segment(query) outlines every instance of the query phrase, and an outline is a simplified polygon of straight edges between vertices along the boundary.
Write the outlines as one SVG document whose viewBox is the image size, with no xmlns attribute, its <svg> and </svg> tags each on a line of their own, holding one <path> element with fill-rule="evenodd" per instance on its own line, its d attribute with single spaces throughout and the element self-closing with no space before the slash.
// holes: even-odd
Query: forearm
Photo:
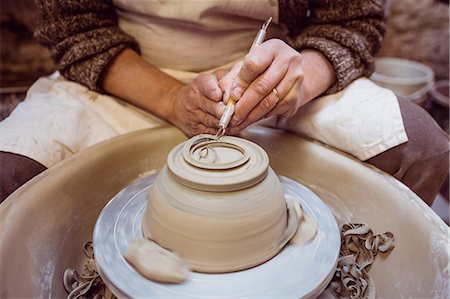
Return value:
<svg viewBox="0 0 450 299">
<path fill-rule="evenodd" d="M 290 17 L 288 25 L 290 36 L 287 43 L 299 51 L 303 51 L 307 49 L 313 49 L 322 53 L 333 65 L 336 81 L 325 93 L 329 94 L 339 91 L 356 79 L 362 76 L 370 76 L 374 68 L 374 56 L 380 47 L 385 30 L 383 8 L 376 1 L 368 0 L 320 0 L 308 1 L 309 16 L 299 17 L 289 16 L 296 13 L 301 16 L 302 11 L 290 6 L 297 1 L 280 1 L 284 8 L 286 18 Z"/>
<path fill-rule="evenodd" d="M 172 94 L 184 84 L 164 73 L 146 61 L 138 54 L 134 51 L 130 49 L 125 49 L 112 60 L 102 74 L 101 86 L 104 91 L 125 100 L 130 103 L 173 123 L 172 102 Z"/>
<path fill-rule="evenodd" d="M 117 16 L 112 1 L 96 0 L 79 0 L 75 1 L 59 0 L 36 0 L 39 13 L 39 23 L 35 31 L 35 36 L 38 41 L 49 49 L 53 59 L 61 74 L 66 78 L 82 84 L 93 90 L 102 92 L 99 79 L 105 68 L 115 56 L 126 48 L 130 48 L 139 51 L 139 45 L 135 39 L 120 29 L 117 25 Z"/>
</svg>

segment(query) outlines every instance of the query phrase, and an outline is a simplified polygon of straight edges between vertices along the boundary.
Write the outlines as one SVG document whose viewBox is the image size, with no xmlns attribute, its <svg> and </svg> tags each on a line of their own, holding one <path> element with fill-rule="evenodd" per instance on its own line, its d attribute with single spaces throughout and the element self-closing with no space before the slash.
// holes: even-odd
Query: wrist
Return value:
<svg viewBox="0 0 450 299">
<path fill-rule="evenodd" d="M 304 73 L 303 85 L 304 87 L 304 97 L 307 102 L 319 96 L 325 92 L 336 82 L 336 78 L 333 66 L 329 61 L 323 54 L 316 50 L 310 49 L 306 49 L 299 52 L 302 56 L 302 62 Z"/>
<path fill-rule="evenodd" d="M 177 95 L 180 91 L 181 89 L 184 85 L 181 83 L 177 84 L 175 84 L 171 87 L 170 87 L 161 100 L 161 106 L 160 110 L 161 114 L 159 116 L 168 121 L 174 125 L 178 127 L 179 122 L 179 118 L 176 111 L 175 106 L 176 108 L 176 102 L 178 98 Z"/>
</svg>

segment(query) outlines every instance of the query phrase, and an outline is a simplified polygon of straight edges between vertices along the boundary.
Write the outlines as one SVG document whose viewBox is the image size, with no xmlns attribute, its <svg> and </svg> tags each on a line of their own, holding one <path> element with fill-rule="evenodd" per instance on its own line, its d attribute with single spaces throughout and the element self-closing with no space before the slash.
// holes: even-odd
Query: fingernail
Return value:
<svg viewBox="0 0 450 299">
<path fill-rule="evenodd" d="M 233 116 L 230 122 L 230 124 L 234 127 L 238 126 L 241 122 L 236 116 Z"/>
<path fill-rule="evenodd" d="M 229 94 L 228 93 L 224 93 L 222 99 L 222 101 L 225 105 L 227 103 L 229 98 Z"/>
<path fill-rule="evenodd" d="M 231 128 L 227 130 L 227 134 L 230 135 L 236 135 L 237 133 L 235 128 Z"/>
<path fill-rule="evenodd" d="M 215 92 L 215 96 L 214 100 L 219 101 L 222 99 L 222 92 L 218 87 L 216 90 L 215 88 L 214 94 Z"/>
<path fill-rule="evenodd" d="M 216 114 L 219 119 L 220 119 L 220 118 L 223 114 L 225 110 L 225 106 L 226 107 L 222 102 L 220 102 L 216 109 Z"/>
<path fill-rule="evenodd" d="M 231 97 L 236 100 L 239 100 L 242 96 L 244 92 L 244 89 L 241 87 L 236 87 L 232 90 L 231 95 Z"/>
</svg>

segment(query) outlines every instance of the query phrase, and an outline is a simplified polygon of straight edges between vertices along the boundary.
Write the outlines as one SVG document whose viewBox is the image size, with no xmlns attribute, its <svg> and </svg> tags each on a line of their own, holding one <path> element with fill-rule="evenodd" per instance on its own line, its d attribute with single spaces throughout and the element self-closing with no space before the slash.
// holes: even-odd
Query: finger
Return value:
<svg viewBox="0 0 450 299">
<path fill-rule="evenodd" d="M 231 97 L 237 101 L 240 99 L 251 82 L 257 78 L 261 74 L 271 65 L 275 58 L 275 54 L 276 52 L 272 50 L 269 43 L 263 43 L 263 44 L 251 50 L 245 57 L 242 65 L 239 71 L 236 79 L 235 84 L 231 93 Z"/>
<path fill-rule="evenodd" d="M 207 127 L 216 128 L 216 131 L 219 126 L 219 119 L 215 116 L 208 113 L 206 113 L 202 111 L 199 111 L 197 112 L 203 114 L 199 116 L 199 119 L 201 119 L 202 123 L 203 124 Z"/>
<path fill-rule="evenodd" d="M 238 127 L 234 127 L 231 126 L 227 127 L 225 131 L 225 135 L 232 136 L 239 134 L 240 130 L 240 128 Z"/>
<path fill-rule="evenodd" d="M 199 88 L 201 93 L 208 98 L 216 102 L 221 101 L 222 99 L 222 92 L 219 86 L 218 81 L 216 76 L 211 74 L 203 74 L 198 77 L 199 82 L 200 84 Z"/>
<path fill-rule="evenodd" d="M 212 115 L 218 119 L 222 116 L 225 106 L 222 101 L 216 102 L 209 99 L 205 97 L 202 97 L 199 107 L 199 109 L 205 113 Z"/>
<path fill-rule="evenodd" d="M 222 100 L 224 104 L 227 104 L 230 97 L 231 89 L 233 85 L 234 81 L 234 79 L 230 76 L 225 76 L 219 83 L 219 87 L 221 88 L 222 92 L 223 95 Z"/>
<path fill-rule="evenodd" d="M 234 116 L 231 121 L 232 125 L 238 125 L 246 119 L 253 109 L 261 103 L 260 109 L 266 109 L 264 114 L 269 112 L 273 107 L 273 101 L 278 99 L 271 97 L 272 90 L 282 81 L 288 69 L 288 65 L 284 59 L 277 59 L 264 73 L 253 81 L 242 96 L 240 100 L 236 103 L 236 110 Z M 264 101 L 267 96 L 269 98 Z M 279 90 L 280 93 L 283 90 Z"/>
<path fill-rule="evenodd" d="M 266 116 L 272 109 L 274 109 L 277 104 L 279 100 L 279 98 L 272 92 L 261 101 L 258 104 L 249 114 L 245 119 L 244 121 L 240 123 L 237 127 L 238 127 L 239 131 L 244 129 L 248 126 L 260 120 Z"/>
<path fill-rule="evenodd" d="M 274 109 L 267 113 L 266 117 L 274 116 L 289 117 L 296 113 L 298 108 L 299 107 L 303 97 L 301 85 L 304 77 L 303 70 L 301 67 L 293 68 L 288 71 L 288 75 L 280 83 L 276 88 L 278 91 L 280 96 L 280 100 Z"/>
<path fill-rule="evenodd" d="M 218 69 L 215 71 L 214 72 L 215 75 L 219 81 L 219 83 L 221 79 L 227 74 L 228 74 L 229 70 L 225 69 Z"/>
<path fill-rule="evenodd" d="M 287 97 L 278 103 L 276 107 L 270 112 L 266 115 L 266 117 L 277 116 L 277 117 L 286 118 L 292 117 L 293 115 L 297 113 L 298 109 L 305 104 L 302 104 L 302 100 L 303 96 L 301 92 L 297 92 L 292 94 L 290 92 Z"/>
<path fill-rule="evenodd" d="M 298 109 L 297 104 L 297 94 L 293 92 L 289 92 L 283 99 L 279 101 L 277 105 L 271 111 L 264 116 L 267 117 L 275 116 L 279 117 L 288 117 L 294 114 L 297 110 Z M 294 87 L 290 90 L 292 90 L 296 87 Z"/>
<path fill-rule="evenodd" d="M 242 62 L 238 62 L 240 63 L 235 64 L 229 72 L 224 76 L 222 78 L 219 82 L 219 86 L 221 89 L 223 93 L 223 101 L 226 105 L 230 97 L 231 90 L 240 68 L 242 64 Z"/>
</svg>

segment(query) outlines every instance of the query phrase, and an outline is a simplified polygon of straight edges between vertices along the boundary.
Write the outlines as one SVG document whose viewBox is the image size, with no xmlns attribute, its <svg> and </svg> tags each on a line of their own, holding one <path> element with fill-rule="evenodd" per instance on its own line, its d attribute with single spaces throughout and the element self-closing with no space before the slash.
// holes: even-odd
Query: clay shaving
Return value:
<svg viewBox="0 0 450 299">
<path fill-rule="evenodd" d="M 389 253 L 394 247 L 394 236 L 390 231 L 382 234 L 374 235 L 372 231 L 367 224 L 359 223 L 349 223 L 343 225 L 341 231 L 341 244 L 340 253 L 335 274 L 326 291 L 331 291 L 336 298 L 355 298 L 372 299 L 376 298 L 375 286 L 374 282 L 368 274 L 368 272 L 378 253 Z"/>
<path fill-rule="evenodd" d="M 79 274 L 74 268 L 68 268 L 64 271 L 63 280 L 64 287 L 68 294 L 67 299 L 85 299 L 89 298 L 98 299 L 115 299 L 117 298 L 106 286 L 100 277 L 95 262 L 92 242 L 86 242 L 83 249 L 87 260 L 84 266 L 84 270 Z"/>
<path fill-rule="evenodd" d="M 341 231 L 341 241 L 340 256 L 338 260 L 335 275 L 325 291 L 325 293 L 331 293 L 337 298 L 349 298 L 354 299 L 359 298 L 368 299 L 372 299 L 376 298 L 375 286 L 374 282 L 368 274 L 370 268 L 378 253 L 387 254 L 394 248 L 394 235 L 390 232 L 386 232 L 382 234 L 374 235 L 372 231 L 367 224 L 357 223 L 349 223 L 343 225 Z M 92 242 L 87 242 L 84 247 L 84 252 L 88 259 L 85 264 L 83 272 L 79 275 L 76 270 L 69 268 L 65 270 L 63 280 L 65 289 L 68 293 L 67 299 L 89 298 L 100 299 L 100 298 L 113 299 L 117 298 L 111 292 L 105 285 L 101 279 L 96 268 L 92 245 Z"/>
</svg>

